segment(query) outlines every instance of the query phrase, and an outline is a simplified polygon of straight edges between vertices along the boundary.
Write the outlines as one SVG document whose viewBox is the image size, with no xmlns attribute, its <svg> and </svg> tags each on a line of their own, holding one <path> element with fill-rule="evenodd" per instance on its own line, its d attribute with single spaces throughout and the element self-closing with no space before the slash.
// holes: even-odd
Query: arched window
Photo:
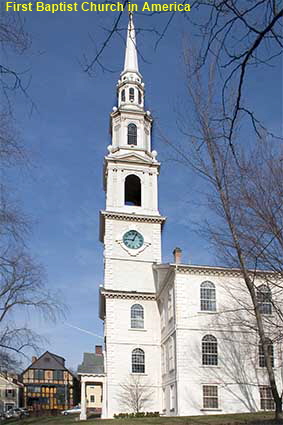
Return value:
<svg viewBox="0 0 283 425">
<path fill-rule="evenodd" d="M 271 360 L 272 367 L 274 367 L 274 352 L 273 345 L 272 341 L 268 338 L 266 339 L 268 346 L 268 354 Z M 264 356 L 264 353 L 263 346 L 260 342 L 259 347 L 259 366 L 262 367 L 266 367 L 266 360 Z"/>
<path fill-rule="evenodd" d="M 143 350 L 138 348 L 137 348 L 132 351 L 132 373 L 145 373 L 145 355 Z"/>
<path fill-rule="evenodd" d="M 207 335 L 203 337 L 202 342 L 202 364 L 205 365 L 218 365 L 218 354 L 217 339 L 212 335 Z"/>
<path fill-rule="evenodd" d="M 142 102 L 142 96 L 140 90 L 138 90 L 138 103 L 141 104 Z"/>
<path fill-rule="evenodd" d="M 123 89 L 121 93 L 121 101 L 123 101 L 124 103 L 125 99 L 125 89 Z"/>
<path fill-rule="evenodd" d="M 137 126 L 135 124 L 131 123 L 128 125 L 127 142 L 130 145 L 137 145 Z"/>
<path fill-rule="evenodd" d="M 257 294 L 256 292 L 258 306 L 259 306 L 260 313 L 269 315 L 272 314 L 272 296 L 271 291 L 269 287 L 265 285 L 262 285 L 257 288 Z"/>
<path fill-rule="evenodd" d="M 140 206 L 141 206 L 141 182 L 138 176 L 134 175 L 128 175 L 125 180 L 125 205 Z"/>
<path fill-rule="evenodd" d="M 208 281 L 206 281 L 201 284 L 200 289 L 200 297 L 201 311 L 216 311 L 216 294 L 215 287 L 213 283 Z"/>
<path fill-rule="evenodd" d="M 134 88 L 130 88 L 129 91 L 129 99 L 132 103 L 134 100 Z"/>
<path fill-rule="evenodd" d="M 144 311 L 143 307 L 139 304 L 133 304 L 131 308 L 131 328 L 144 328 Z"/>
</svg>

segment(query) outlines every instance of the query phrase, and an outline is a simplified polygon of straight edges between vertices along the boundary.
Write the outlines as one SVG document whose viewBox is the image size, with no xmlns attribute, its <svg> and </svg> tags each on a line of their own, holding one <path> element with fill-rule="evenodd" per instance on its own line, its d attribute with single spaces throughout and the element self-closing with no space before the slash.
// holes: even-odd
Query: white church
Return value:
<svg viewBox="0 0 283 425">
<path fill-rule="evenodd" d="M 162 263 L 161 242 L 162 228 L 166 218 L 159 213 L 158 194 L 158 179 L 160 168 L 156 151 L 152 150 L 151 137 L 153 118 L 145 108 L 145 86 L 139 70 L 133 19 L 130 14 L 127 36 L 124 67 L 117 85 L 117 105 L 111 114 L 112 143 L 105 158 L 104 185 L 106 196 L 106 207 L 100 214 L 100 239 L 104 246 L 104 284 L 100 289 L 100 317 L 104 323 L 104 372 L 82 376 L 82 407 L 81 420 L 86 418 L 85 387 L 91 382 L 98 382 L 102 389 L 102 418 L 111 418 L 115 414 L 129 410 L 123 402 L 122 384 L 138 379 L 141 387 L 149 389 L 150 396 L 144 397 L 143 411 L 157 411 L 166 416 L 174 416 L 246 412 L 274 409 L 274 404 L 266 372 L 263 351 L 252 325 L 254 319 L 249 310 L 249 299 L 239 270 L 219 267 L 199 266 L 183 264 L 181 249 L 175 248 L 171 265 Z M 264 285 L 264 272 L 257 276 L 258 296 L 262 312 L 267 318 L 273 315 L 270 289 Z M 281 382 L 282 354 L 279 347 L 270 340 L 270 350 L 277 382 Z"/>
</svg>

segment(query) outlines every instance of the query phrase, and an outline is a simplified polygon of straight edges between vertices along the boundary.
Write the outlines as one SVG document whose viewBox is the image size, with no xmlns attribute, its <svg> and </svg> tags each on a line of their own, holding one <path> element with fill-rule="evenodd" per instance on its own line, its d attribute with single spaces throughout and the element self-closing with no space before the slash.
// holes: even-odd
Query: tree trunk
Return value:
<svg viewBox="0 0 283 425">
<path fill-rule="evenodd" d="M 280 397 L 276 400 L 275 401 L 275 418 L 276 420 L 283 419 L 282 410 L 282 398 Z"/>
</svg>

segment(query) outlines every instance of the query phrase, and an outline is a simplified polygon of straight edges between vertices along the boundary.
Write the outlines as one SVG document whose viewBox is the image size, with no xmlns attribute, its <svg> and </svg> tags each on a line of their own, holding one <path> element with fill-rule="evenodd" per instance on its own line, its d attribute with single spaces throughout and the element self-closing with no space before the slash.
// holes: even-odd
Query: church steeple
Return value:
<svg viewBox="0 0 283 425">
<path fill-rule="evenodd" d="M 125 56 L 124 67 L 117 85 L 118 107 L 123 109 L 143 111 L 144 103 L 144 84 L 142 81 L 142 76 L 139 71 L 138 66 L 138 58 L 136 41 L 136 37 L 132 13 L 130 13 L 127 31 Z"/>
<path fill-rule="evenodd" d="M 119 399 L 119 384 L 133 374 L 142 375 L 148 374 L 152 377 L 154 385 L 154 393 L 151 398 L 158 411 L 160 407 L 161 379 L 160 363 L 160 319 L 156 296 L 157 290 L 153 265 L 161 263 L 161 231 L 165 218 L 160 215 L 158 207 L 158 178 L 160 165 L 157 159 L 157 152 L 151 149 L 151 131 L 153 120 L 149 111 L 144 111 L 144 86 L 138 66 L 136 39 L 132 15 L 130 13 L 126 39 L 126 47 L 124 67 L 117 85 L 118 102 L 113 108 L 110 117 L 111 143 L 108 147 L 108 153 L 105 157 L 104 174 L 104 187 L 106 194 L 105 210 L 101 211 L 100 238 L 104 245 L 104 284 L 100 291 L 100 307 L 101 317 L 104 321 L 105 343 L 105 368 L 107 375 L 104 381 L 104 417 L 110 417 L 121 410 Z M 133 325 L 133 309 L 138 308 L 145 320 L 141 326 L 139 321 L 138 327 Z M 134 370 L 133 364 L 136 353 L 143 357 L 141 369 Z M 145 381 L 146 377 L 141 376 L 141 380 Z M 156 359 L 153 365 L 150 359 Z"/>
</svg>

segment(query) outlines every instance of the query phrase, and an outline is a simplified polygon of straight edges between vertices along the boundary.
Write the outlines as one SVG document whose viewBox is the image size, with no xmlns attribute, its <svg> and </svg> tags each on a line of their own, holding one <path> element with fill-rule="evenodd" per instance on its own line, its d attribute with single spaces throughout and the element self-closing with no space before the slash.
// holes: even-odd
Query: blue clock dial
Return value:
<svg viewBox="0 0 283 425">
<path fill-rule="evenodd" d="M 142 246 L 144 242 L 144 238 L 143 237 L 140 233 L 135 230 L 130 230 L 126 232 L 123 237 L 123 242 L 128 248 L 133 249 L 138 249 Z"/>
</svg>

